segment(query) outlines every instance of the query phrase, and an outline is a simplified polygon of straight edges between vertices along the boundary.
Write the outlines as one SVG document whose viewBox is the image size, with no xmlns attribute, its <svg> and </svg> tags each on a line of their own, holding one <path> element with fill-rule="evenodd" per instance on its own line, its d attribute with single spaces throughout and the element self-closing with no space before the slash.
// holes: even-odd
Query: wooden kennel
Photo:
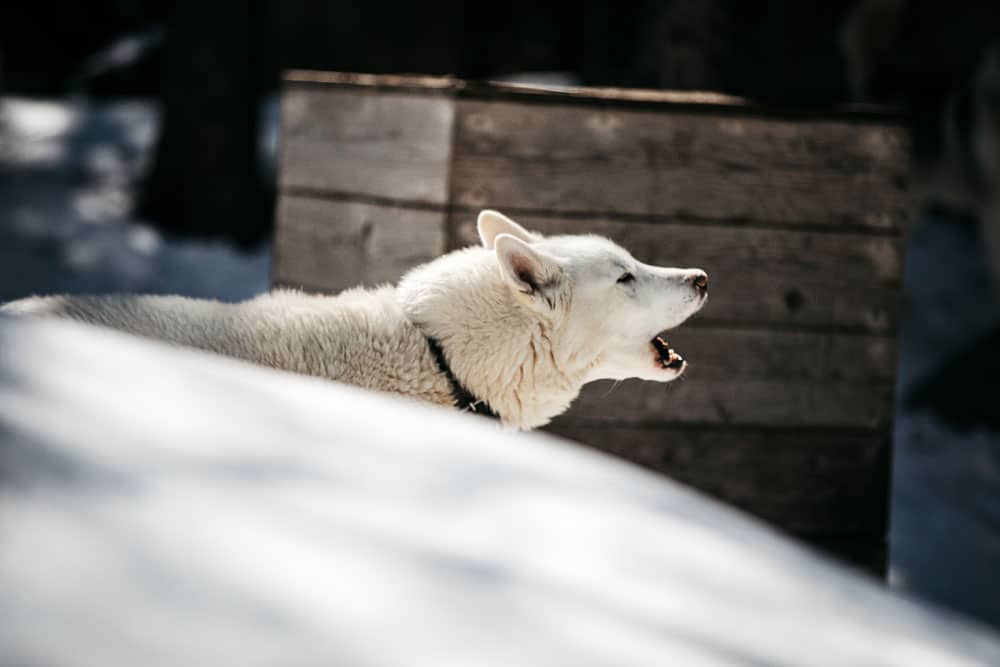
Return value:
<svg viewBox="0 0 1000 667">
<path fill-rule="evenodd" d="M 615 239 L 645 263 L 705 268 L 711 275 L 710 302 L 703 311 L 669 338 L 692 364 L 683 380 L 667 385 L 633 382 L 592 385 L 549 430 L 652 468 L 731 503 L 814 545 L 878 573 L 884 571 L 897 317 L 902 256 L 901 229 L 907 214 L 908 141 L 895 118 L 873 109 L 823 113 L 767 109 L 719 95 L 607 89 L 542 90 L 509 85 L 473 84 L 449 78 L 382 76 L 293 71 L 285 75 L 281 111 L 281 161 L 272 282 L 322 292 L 395 280 L 409 267 L 475 241 L 475 215 L 481 208 L 496 208 L 542 233 L 594 232 Z"/>
</svg>

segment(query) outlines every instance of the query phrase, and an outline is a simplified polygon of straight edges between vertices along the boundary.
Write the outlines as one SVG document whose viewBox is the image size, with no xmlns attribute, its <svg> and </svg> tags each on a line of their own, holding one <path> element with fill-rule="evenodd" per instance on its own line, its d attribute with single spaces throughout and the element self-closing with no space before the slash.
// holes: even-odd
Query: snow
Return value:
<svg viewBox="0 0 1000 667">
<path fill-rule="evenodd" d="M 899 399 L 895 417 L 890 534 L 890 582 L 894 586 L 1000 627 L 1000 475 L 1000 434 L 982 426 L 951 426 L 928 412 L 906 408 Z M 926 217 L 918 222 L 908 238 L 904 282 L 904 305 L 899 342 L 899 358 L 896 397 L 902 400 L 916 384 L 932 376 L 958 351 L 1000 324 L 1000 314 L 978 227 L 951 220 Z"/>
<path fill-rule="evenodd" d="M 4 481 L 0 489 L 0 653 L 8 664 L 85 665 L 686 665 L 898 665 L 907 667 L 1000 664 L 1000 641 L 978 628 L 918 605 L 777 535 L 764 525 L 654 474 L 587 449 L 538 435 L 503 433 L 486 420 L 67 322 L 0 319 L 0 452 Z"/>
<path fill-rule="evenodd" d="M 155 105 L 138 101 L 95 103 L 82 98 L 58 100 L 0 97 L 0 302 L 38 293 L 66 292 L 77 293 L 120 291 L 179 294 L 236 301 L 267 290 L 270 261 L 268 248 L 244 255 L 223 243 L 165 240 L 156 230 L 131 216 L 138 185 L 149 165 L 159 121 Z M 262 112 L 269 123 L 265 128 L 273 151 L 277 115 L 271 100 Z"/>
</svg>

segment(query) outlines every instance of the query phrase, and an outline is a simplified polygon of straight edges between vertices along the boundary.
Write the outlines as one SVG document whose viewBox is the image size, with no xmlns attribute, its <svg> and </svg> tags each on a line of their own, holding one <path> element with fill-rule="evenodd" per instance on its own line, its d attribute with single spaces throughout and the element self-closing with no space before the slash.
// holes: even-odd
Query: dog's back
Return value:
<svg viewBox="0 0 1000 667">
<path fill-rule="evenodd" d="M 134 295 L 32 297 L 0 306 L 3 314 L 66 318 L 178 345 L 196 348 L 287 371 L 327 378 L 374 390 L 400 394 L 442 404 L 451 404 L 450 386 L 439 374 L 424 335 L 404 316 L 391 287 L 348 290 L 336 296 L 311 295 L 295 291 L 279 290 L 236 304 L 174 296 Z"/>
<path fill-rule="evenodd" d="M 214 301 L 194 299 L 176 296 L 136 295 L 75 296 L 58 295 L 23 299 L 3 305 L 0 311 L 6 314 L 65 318 L 115 329 L 176 344 L 225 353 L 225 322 L 233 305 Z"/>
</svg>

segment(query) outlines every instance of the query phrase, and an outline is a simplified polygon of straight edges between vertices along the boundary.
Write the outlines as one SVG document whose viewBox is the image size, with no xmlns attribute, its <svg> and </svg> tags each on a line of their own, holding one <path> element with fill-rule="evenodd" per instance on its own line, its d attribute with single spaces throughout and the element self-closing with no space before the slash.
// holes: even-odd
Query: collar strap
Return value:
<svg viewBox="0 0 1000 667">
<path fill-rule="evenodd" d="M 443 350 L 439 342 L 430 336 L 425 336 L 426 340 L 438 367 L 450 384 L 452 396 L 456 407 L 463 412 L 469 412 L 496 419 L 500 418 L 488 403 L 475 397 L 455 376 L 446 360 Z"/>
</svg>

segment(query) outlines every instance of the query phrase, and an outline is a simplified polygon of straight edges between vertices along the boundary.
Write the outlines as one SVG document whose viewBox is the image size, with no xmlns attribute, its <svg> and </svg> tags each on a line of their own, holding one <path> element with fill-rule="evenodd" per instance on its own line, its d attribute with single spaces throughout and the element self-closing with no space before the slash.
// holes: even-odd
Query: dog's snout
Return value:
<svg viewBox="0 0 1000 667">
<path fill-rule="evenodd" d="M 706 272 L 702 271 L 695 271 L 688 276 L 687 281 L 691 283 L 694 288 L 703 293 L 707 292 L 708 282 L 708 276 Z"/>
</svg>

